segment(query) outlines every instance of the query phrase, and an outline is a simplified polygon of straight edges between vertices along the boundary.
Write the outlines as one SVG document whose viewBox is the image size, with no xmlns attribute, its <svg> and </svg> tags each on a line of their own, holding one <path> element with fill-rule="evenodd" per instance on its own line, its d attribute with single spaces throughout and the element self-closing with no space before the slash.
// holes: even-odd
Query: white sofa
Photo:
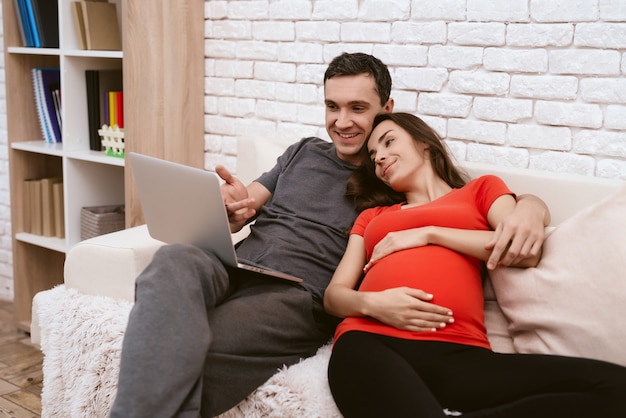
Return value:
<svg viewBox="0 0 626 418">
<path fill-rule="evenodd" d="M 44 381 L 42 395 L 42 412 L 44 417 L 106 417 L 115 393 L 121 343 L 129 311 L 134 299 L 134 280 L 150 260 L 155 251 L 162 243 L 149 237 L 145 225 L 83 241 L 70 250 L 66 259 L 64 284 L 36 295 L 33 305 L 32 339 L 41 345 L 44 356 Z M 546 342 L 542 321 L 566 330 L 570 314 L 564 311 L 543 312 L 542 300 L 559 300 L 563 290 L 557 286 L 551 294 L 528 296 L 528 302 L 517 302 L 516 295 L 524 295 L 532 291 L 516 289 L 516 283 L 543 283 L 550 280 L 533 277 L 514 277 L 517 269 L 499 269 L 498 283 L 505 283 L 501 289 L 487 280 L 485 288 L 485 309 L 488 334 L 494 350 L 504 352 L 555 352 L 601 358 L 626 363 L 626 359 L 619 358 L 621 349 L 616 349 L 616 353 L 600 353 L 596 346 L 579 348 L 568 339 L 589 339 L 583 331 L 567 331 L 554 346 Z M 313 357 L 279 372 L 239 405 L 222 416 L 227 417 L 340 417 L 331 397 L 326 381 L 326 367 L 331 346 L 326 345 Z M 594 205 L 623 188 L 623 181 L 473 164 L 463 164 L 472 177 L 488 172 L 501 176 L 516 193 L 533 193 L 543 199 L 551 209 L 553 227 L 563 223 L 584 208 L 592 213 L 597 209 Z M 248 181 L 273 164 L 286 145 L 272 141 L 241 138 L 238 144 L 238 176 Z M 621 240 L 612 246 L 618 248 L 617 260 L 626 258 L 626 235 L 622 234 Z M 530 332 L 543 346 L 538 348 L 523 346 Z M 527 310 L 531 314 L 540 312 L 535 324 L 522 323 Z M 546 264 L 550 263 L 558 249 L 547 249 L 550 236 L 546 242 Z M 505 308 L 495 300 L 494 289 L 508 303 Z M 607 342 L 603 335 L 593 335 L 600 347 Z M 626 301 L 626 291 L 618 295 L 615 304 Z M 563 309 L 580 309 L 566 300 Z M 617 341 L 626 341 L 623 331 L 618 331 Z M 600 288 L 599 298 L 613 291 Z M 544 271 L 539 267 L 528 272 L 535 274 Z M 558 286 L 570 287 L 557 277 Z M 622 199 L 619 203 L 626 214 L 626 203 Z M 580 237 L 582 243 L 590 238 Z M 565 235 L 564 240 L 573 241 Z"/>
</svg>

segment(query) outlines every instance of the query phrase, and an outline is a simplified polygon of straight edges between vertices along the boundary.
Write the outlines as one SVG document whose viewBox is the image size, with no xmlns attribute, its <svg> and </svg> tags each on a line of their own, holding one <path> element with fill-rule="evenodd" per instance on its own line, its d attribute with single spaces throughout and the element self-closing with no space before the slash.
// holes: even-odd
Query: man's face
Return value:
<svg viewBox="0 0 626 418">
<path fill-rule="evenodd" d="M 360 163 L 358 153 L 370 132 L 375 116 L 380 113 L 392 112 L 393 102 L 391 98 L 385 105 L 381 106 L 374 78 L 368 74 L 360 74 L 352 76 L 339 76 L 328 79 L 325 83 L 325 109 L 326 129 L 337 150 L 337 155 L 345 161 L 354 164 Z"/>
</svg>

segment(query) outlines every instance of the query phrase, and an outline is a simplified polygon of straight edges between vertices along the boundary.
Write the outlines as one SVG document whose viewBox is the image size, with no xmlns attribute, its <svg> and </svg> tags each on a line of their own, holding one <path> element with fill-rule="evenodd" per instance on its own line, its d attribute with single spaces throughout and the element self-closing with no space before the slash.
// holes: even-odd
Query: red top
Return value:
<svg viewBox="0 0 626 418">
<path fill-rule="evenodd" d="M 343 320 L 336 329 L 335 340 L 347 331 L 358 330 L 405 339 L 441 341 L 490 348 L 484 323 L 482 279 L 483 264 L 480 260 L 434 244 L 395 252 L 377 261 L 370 269 L 359 287 L 359 291 L 379 291 L 396 287 L 407 286 L 423 290 L 434 295 L 432 302 L 452 310 L 455 322 L 433 332 L 415 332 L 396 329 L 369 317 L 349 317 Z M 433 225 L 453 228 L 479 230 L 491 230 L 486 216 L 493 202 L 500 196 L 512 193 L 500 178 L 490 175 L 473 180 L 460 189 L 455 189 L 443 196 L 427 204 L 405 209 L 400 204 L 373 208 L 363 211 L 356 220 L 351 233 L 363 236 L 368 260 L 374 247 L 388 232 Z"/>
</svg>

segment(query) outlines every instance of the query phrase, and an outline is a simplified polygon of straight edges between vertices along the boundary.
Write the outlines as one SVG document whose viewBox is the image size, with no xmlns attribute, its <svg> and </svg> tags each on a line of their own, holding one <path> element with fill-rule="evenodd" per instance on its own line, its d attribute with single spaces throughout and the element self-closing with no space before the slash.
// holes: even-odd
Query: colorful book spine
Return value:
<svg viewBox="0 0 626 418">
<path fill-rule="evenodd" d="M 103 119 L 103 124 L 109 126 L 111 126 L 111 121 L 109 108 L 110 108 L 108 91 L 104 91 L 102 97 L 103 95 L 102 105 L 104 118 Z"/>
<path fill-rule="evenodd" d="M 28 42 L 22 16 L 22 8 L 20 0 L 13 0 L 13 3 L 17 21 L 17 26 L 19 30 L 20 34 L 20 38 L 22 41 L 23 46 L 28 46 Z"/>
<path fill-rule="evenodd" d="M 117 93 L 116 91 L 116 110 L 117 114 L 116 117 L 117 123 L 119 128 L 122 129 L 124 128 L 124 112 L 123 97 L 123 93 L 122 91 L 118 91 Z"/>
<path fill-rule="evenodd" d="M 109 122 L 109 126 L 113 127 L 117 125 L 116 99 L 115 92 L 113 91 L 109 91 L 108 93 L 107 91 L 108 97 L 108 102 Z"/>
<path fill-rule="evenodd" d="M 38 48 L 42 46 L 36 21 L 35 14 L 31 0 L 25 0 L 26 12 L 28 24 L 31 32 L 33 44 L 28 46 L 36 47 Z"/>
<path fill-rule="evenodd" d="M 58 14 L 58 0 L 12 0 L 14 5 L 18 25 L 23 45 L 27 47 L 59 48 Z"/>
</svg>

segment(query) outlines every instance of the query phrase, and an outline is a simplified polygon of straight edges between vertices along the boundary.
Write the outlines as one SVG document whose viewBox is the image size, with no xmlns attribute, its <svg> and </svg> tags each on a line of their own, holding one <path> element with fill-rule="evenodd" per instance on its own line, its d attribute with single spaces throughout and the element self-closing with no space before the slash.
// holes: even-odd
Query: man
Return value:
<svg viewBox="0 0 626 418">
<path fill-rule="evenodd" d="M 221 166 L 216 170 L 225 181 L 222 190 L 233 232 L 252 219 L 256 220 L 249 237 L 238 244 L 238 257 L 303 278 L 302 286 L 227 269 L 211 253 L 190 245 L 163 246 L 143 273 L 137 279 L 136 298 L 123 343 L 118 392 L 111 417 L 215 416 L 233 407 L 285 365 L 290 365 L 315 353 L 332 335 L 337 320 L 323 311 L 323 293 L 345 249 L 347 234 L 357 214 L 353 204 L 344 196 L 347 179 L 358 162 L 358 151 L 369 133 L 376 113 L 393 111 L 389 70 L 381 61 L 367 54 L 341 54 L 331 62 L 324 76 L 326 127 L 332 143 L 316 138 L 305 138 L 294 144 L 278 159 L 276 166 L 246 187 Z M 541 201 L 524 199 L 516 214 L 504 223 L 498 240 L 494 240 L 494 260 L 505 262 L 541 244 L 545 207 Z M 423 315 L 425 323 L 439 323 L 449 320 L 446 309 L 428 303 Z"/>
</svg>

